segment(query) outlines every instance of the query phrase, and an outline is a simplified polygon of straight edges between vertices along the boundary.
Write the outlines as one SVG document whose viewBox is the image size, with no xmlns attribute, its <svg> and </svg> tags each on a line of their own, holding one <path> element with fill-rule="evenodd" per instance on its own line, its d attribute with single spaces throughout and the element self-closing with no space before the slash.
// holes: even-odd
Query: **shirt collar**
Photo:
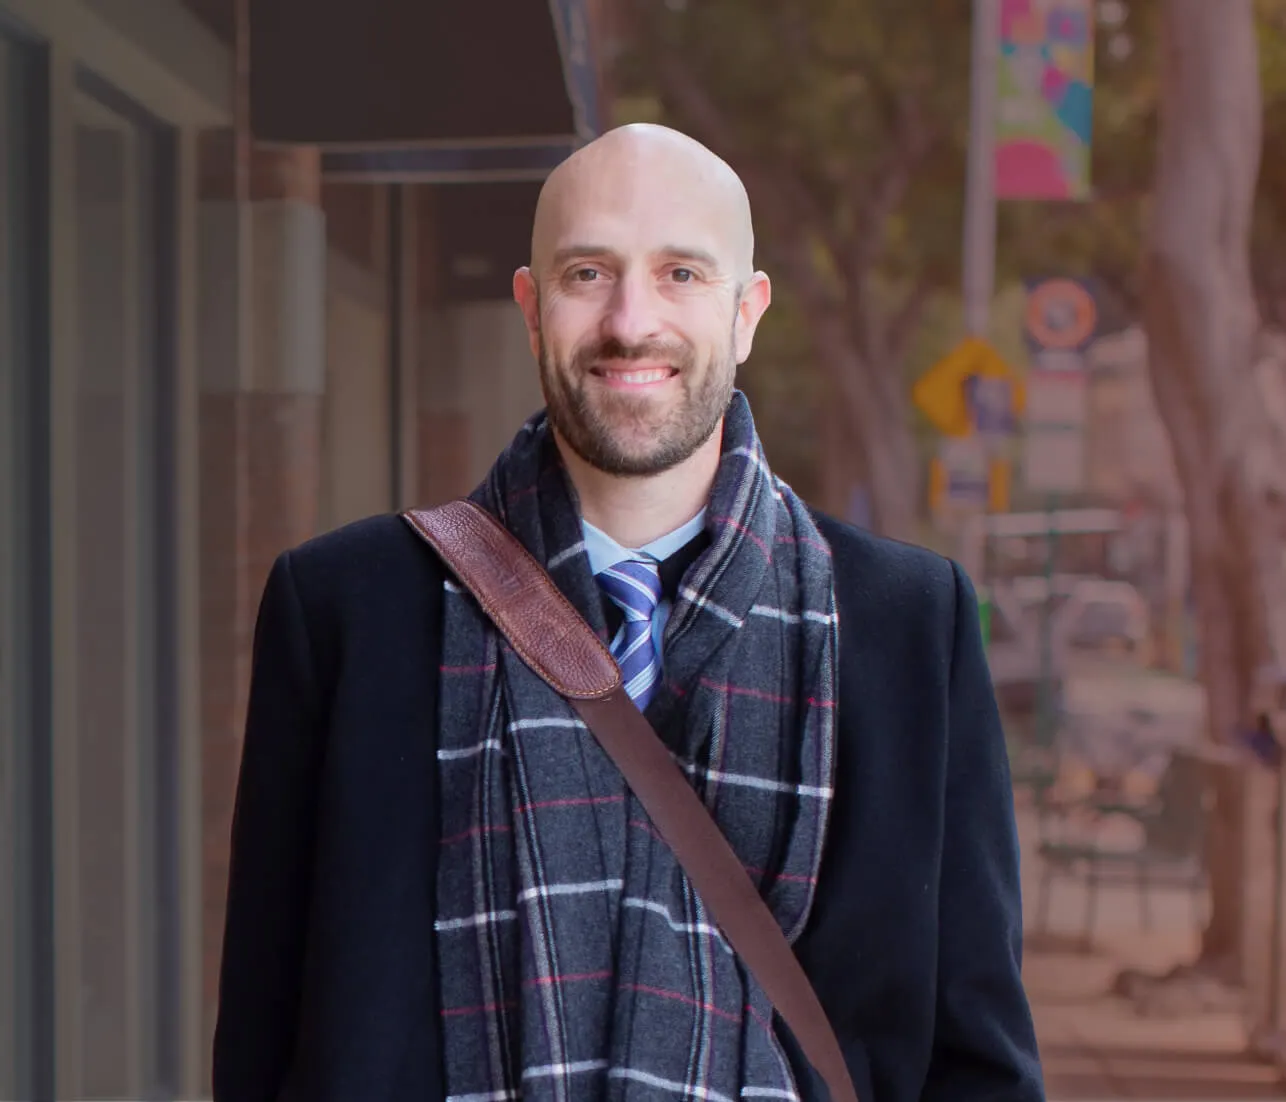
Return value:
<svg viewBox="0 0 1286 1102">
<path fill-rule="evenodd" d="M 628 549 L 623 547 L 608 535 L 582 519 L 583 535 L 591 570 L 595 575 L 623 560 L 633 558 L 651 559 L 659 564 L 687 544 L 701 532 L 704 526 L 706 511 L 704 507 L 694 518 L 679 528 L 652 541 L 642 548 Z"/>
</svg>

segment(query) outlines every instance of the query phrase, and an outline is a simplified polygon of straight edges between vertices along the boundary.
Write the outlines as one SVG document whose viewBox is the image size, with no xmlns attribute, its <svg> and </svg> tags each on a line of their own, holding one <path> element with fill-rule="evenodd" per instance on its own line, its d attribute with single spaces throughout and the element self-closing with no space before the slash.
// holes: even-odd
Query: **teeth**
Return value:
<svg viewBox="0 0 1286 1102">
<path fill-rule="evenodd" d="M 628 384 L 644 384 L 662 380 L 669 376 L 669 371 L 665 369 L 653 369 L 644 371 L 616 373 L 615 377 Z"/>
</svg>

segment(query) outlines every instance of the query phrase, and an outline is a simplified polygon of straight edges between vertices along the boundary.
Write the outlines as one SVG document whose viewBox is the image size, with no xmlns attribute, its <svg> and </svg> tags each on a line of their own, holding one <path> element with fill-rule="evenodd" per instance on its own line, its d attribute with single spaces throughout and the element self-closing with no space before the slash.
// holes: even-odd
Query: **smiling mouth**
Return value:
<svg viewBox="0 0 1286 1102">
<path fill-rule="evenodd" d="M 667 366 L 612 369 L 600 367 L 591 368 L 591 374 L 610 385 L 625 387 L 637 387 L 653 385 L 667 381 L 678 374 L 678 368 Z"/>
</svg>

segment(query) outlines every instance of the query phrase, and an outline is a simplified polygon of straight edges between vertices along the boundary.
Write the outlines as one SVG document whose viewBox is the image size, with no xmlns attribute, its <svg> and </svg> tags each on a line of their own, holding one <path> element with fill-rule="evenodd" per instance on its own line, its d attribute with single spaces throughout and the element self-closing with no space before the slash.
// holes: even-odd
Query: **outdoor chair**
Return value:
<svg viewBox="0 0 1286 1102">
<path fill-rule="evenodd" d="M 1095 930 L 1101 885 L 1127 883 L 1136 890 L 1142 928 L 1151 929 L 1153 917 L 1151 892 L 1159 888 L 1181 889 L 1188 893 L 1194 925 L 1203 922 L 1207 882 L 1204 854 L 1205 826 L 1212 796 L 1200 763 L 1184 755 L 1172 756 L 1160 779 L 1154 798 L 1142 803 L 1125 802 L 1106 792 L 1068 801 L 1046 800 L 1041 809 L 1041 837 L 1038 847 L 1041 868 L 1036 920 L 1038 930 L 1046 934 L 1055 880 L 1079 880 L 1086 892 L 1081 933 L 1083 943 L 1089 944 Z M 1115 818 L 1124 818 L 1140 824 L 1142 837 L 1136 845 L 1117 846 L 1102 840 L 1103 827 Z"/>
</svg>

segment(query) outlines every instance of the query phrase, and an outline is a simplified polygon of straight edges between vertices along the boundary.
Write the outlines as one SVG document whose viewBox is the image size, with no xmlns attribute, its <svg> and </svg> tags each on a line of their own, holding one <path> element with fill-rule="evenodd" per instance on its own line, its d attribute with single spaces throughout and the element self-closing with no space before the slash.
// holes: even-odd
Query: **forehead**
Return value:
<svg viewBox="0 0 1286 1102">
<path fill-rule="evenodd" d="M 661 251 L 688 250 L 711 255 L 723 266 L 733 266 L 737 245 L 735 224 L 717 182 L 692 169 L 682 171 L 662 163 L 640 164 L 632 158 L 607 164 L 589 165 L 566 178 L 551 209 L 548 241 L 550 257 L 563 250 L 588 245 L 604 248 L 628 257 L 644 257 Z"/>
</svg>

